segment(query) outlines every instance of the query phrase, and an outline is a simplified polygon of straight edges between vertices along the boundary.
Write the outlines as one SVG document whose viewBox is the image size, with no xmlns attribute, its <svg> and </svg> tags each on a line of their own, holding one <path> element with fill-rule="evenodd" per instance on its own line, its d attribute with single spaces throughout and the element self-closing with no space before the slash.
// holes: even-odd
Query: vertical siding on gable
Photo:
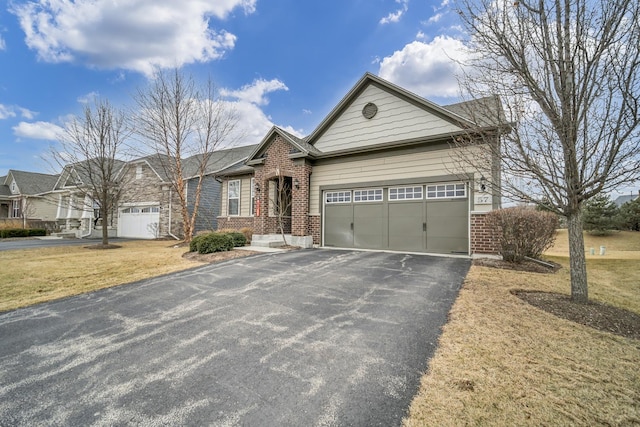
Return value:
<svg viewBox="0 0 640 427">
<path fill-rule="evenodd" d="M 314 145 L 321 151 L 326 152 L 363 147 L 379 144 L 457 132 L 460 128 L 439 117 L 428 112 L 375 86 L 369 85 L 363 92 L 326 131 L 317 141 Z M 363 107 L 370 102 L 376 104 L 379 112 L 371 119 L 366 119 L 362 114 Z"/>
</svg>

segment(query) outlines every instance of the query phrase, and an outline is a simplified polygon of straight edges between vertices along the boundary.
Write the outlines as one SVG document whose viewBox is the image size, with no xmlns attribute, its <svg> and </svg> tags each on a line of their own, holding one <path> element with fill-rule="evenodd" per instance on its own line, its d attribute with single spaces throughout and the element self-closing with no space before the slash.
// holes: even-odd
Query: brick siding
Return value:
<svg viewBox="0 0 640 427">
<path fill-rule="evenodd" d="M 496 239 L 492 232 L 486 224 L 486 213 L 471 213 L 471 254 L 498 254 L 498 239 Z"/>
<path fill-rule="evenodd" d="M 239 230 L 242 228 L 247 228 L 254 229 L 254 217 L 217 217 L 217 230 L 228 229 Z"/>
</svg>

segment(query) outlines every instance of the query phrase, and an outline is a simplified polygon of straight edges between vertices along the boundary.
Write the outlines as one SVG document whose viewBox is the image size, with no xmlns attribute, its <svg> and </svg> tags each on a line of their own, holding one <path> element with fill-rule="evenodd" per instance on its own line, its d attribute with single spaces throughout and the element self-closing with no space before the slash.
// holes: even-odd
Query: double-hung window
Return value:
<svg viewBox="0 0 640 427">
<path fill-rule="evenodd" d="M 20 218 L 21 216 L 21 211 L 20 207 L 21 203 L 21 200 L 13 200 L 12 203 L 12 217 L 15 218 Z"/>
<path fill-rule="evenodd" d="M 228 216 L 238 216 L 240 209 L 240 180 L 233 180 L 228 182 Z"/>
</svg>

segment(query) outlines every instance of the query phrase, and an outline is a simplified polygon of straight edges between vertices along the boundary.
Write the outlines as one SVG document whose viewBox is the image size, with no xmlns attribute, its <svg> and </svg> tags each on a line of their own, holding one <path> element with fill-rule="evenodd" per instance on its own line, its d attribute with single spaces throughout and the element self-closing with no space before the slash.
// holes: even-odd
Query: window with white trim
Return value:
<svg viewBox="0 0 640 427">
<path fill-rule="evenodd" d="M 325 192 L 325 202 L 329 204 L 330 203 L 351 203 L 351 191 L 335 191 L 333 192 Z"/>
<path fill-rule="evenodd" d="M 136 174 L 135 178 L 136 180 L 144 178 L 143 177 L 143 169 L 142 165 L 138 164 L 140 165 L 136 165 Z"/>
<path fill-rule="evenodd" d="M 409 186 L 407 187 L 395 187 L 389 188 L 389 200 L 408 200 L 423 199 L 423 186 Z"/>
<path fill-rule="evenodd" d="M 252 177 L 250 181 L 250 215 L 253 216 L 255 215 L 255 178 Z"/>
<path fill-rule="evenodd" d="M 21 216 L 21 208 L 20 210 L 21 204 L 21 200 L 13 200 L 12 203 L 12 217 L 15 218 L 20 218 Z"/>
<path fill-rule="evenodd" d="M 466 184 L 462 183 L 449 183 L 445 184 L 427 185 L 427 199 L 450 198 L 461 198 L 466 197 Z"/>
<path fill-rule="evenodd" d="M 157 206 L 153 206 L 155 207 L 151 207 L 150 210 L 151 213 L 158 213 L 160 212 L 160 208 Z"/>
<path fill-rule="evenodd" d="M 240 180 L 233 180 L 228 182 L 228 216 L 235 216 L 239 215 L 240 201 Z"/>
<path fill-rule="evenodd" d="M 15 181 L 12 181 L 11 186 L 11 191 L 12 193 L 16 193 L 17 191 L 17 185 Z"/>
<path fill-rule="evenodd" d="M 383 195 L 382 189 L 368 189 L 366 190 L 354 190 L 354 202 L 363 202 L 382 201 Z"/>
</svg>

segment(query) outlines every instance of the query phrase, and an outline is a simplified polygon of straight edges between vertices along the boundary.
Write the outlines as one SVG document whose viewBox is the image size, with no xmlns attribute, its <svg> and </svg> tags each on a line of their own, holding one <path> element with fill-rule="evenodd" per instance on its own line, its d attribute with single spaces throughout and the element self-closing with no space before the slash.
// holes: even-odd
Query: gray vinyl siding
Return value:
<svg viewBox="0 0 640 427">
<path fill-rule="evenodd" d="M 201 196 L 198 211 L 195 223 L 194 233 L 205 230 L 217 230 L 217 218 L 220 214 L 221 204 L 221 184 L 211 176 L 205 176 L 202 183 Z M 189 213 L 192 214 L 194 206 L 196 193 L 197 179 L 192 179 L 188 181 L 188 194 L 187 194 Z"/>
<path fill-rule="evenodd" d="M 446 135 L 460 131 L 459 127 L 415 105 L 389 93 L 371 84 L 362 93 L 319 138 L 314 145 L 318 149 L 326 153 L 334 151 L 357 148 L 412 139 L 431 137 L 435 135 Z M 366 119 L 362 114 L 363 107 L 370 102 L 376 104 L 379 112 L 371 119 Z"/>
</svg>

